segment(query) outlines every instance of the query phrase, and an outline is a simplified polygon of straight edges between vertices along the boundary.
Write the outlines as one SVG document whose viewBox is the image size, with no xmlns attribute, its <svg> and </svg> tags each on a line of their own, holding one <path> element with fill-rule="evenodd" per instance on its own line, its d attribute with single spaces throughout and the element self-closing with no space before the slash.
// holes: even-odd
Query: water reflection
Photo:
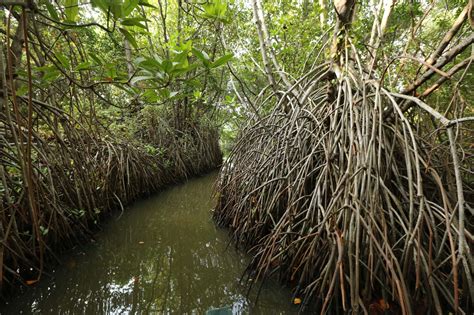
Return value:
<svg viewBox="0 0 474 315">
<path fill-rule="evenodd" d="M 0 309 L 2 314 L 34 313 L 49 314 L 144 314 L 148 313 L 203 314 L 210 308 L 233 305 L 234 313 L 288 314 L 296 313 L 297 309 L 289 303 L 290 292 L 277 286 L 266 285 L 261 293 L 257 307 L 251 309 L 245 296 L 246 290 L 238 281 L 247 263 L 247 257 L 227 246 L 228 238 L 225 231 L 218 230 L 210 220 L 209 212 L 213 205 L 210 195 L 216 174 L 193 180 L 163 192 L 157 196 L 135 204 L 117 221 L 112 220 L 98 236 L 96 243 L 88 245 L 84 252 L 67 258 L 64 264 L 53 274 L 53 278 L 42 281 L 38 286 L 27 291 Z"/>
</svg>

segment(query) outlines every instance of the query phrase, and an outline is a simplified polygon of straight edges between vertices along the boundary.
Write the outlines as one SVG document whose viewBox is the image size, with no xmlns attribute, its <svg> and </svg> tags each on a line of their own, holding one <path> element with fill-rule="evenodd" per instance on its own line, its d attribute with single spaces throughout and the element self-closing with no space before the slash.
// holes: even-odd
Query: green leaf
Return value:
<svg viewBox="0 0 474 315">
<path fill-rule="evenodd" d="M 65 0 L 65 13 L 67 21 L 76 22 L 79 10 L 78 1 L 79 0 Z"/>
<path fill-rule="evenodd" d="M 97 65 L 102 65 L 103 63 L 103 62 L 96 54 L 89 52 L 89 56 L 95 61 Z"/>
<path fill-rule="evenodd" d="M 107 14 L 109 7 L 109 5 L 104 0 L 92 0 L 91 2 L 93 7 L 96 7 L 100 9 L 103 13 Z"/>
<path fill-rule="evenodd" d="M 92 65 L 93 64 L 89 61 L 87 61 L 82 63 L 81 63 L 74 68 L 75 71 L 86 70 L 90 69 Z"/>
<path fill-rule="evenodd" d="M 206 52 L 198 50 L 199 49 L 193 48 L 192 49 L 193 54 L 201 60 L 204 61 L 209 61 L 210 59 Z"/>
<path fill-rule="evenodd" d="M 105 1 L 110 3 L 109 8 L 110 6 L 110 11 L 115 19 L 118 19 L 123 17 L 122 12 L 123 12 L 122 8 L 122 1 L 112 0 L 114 1 L 107 0 Z"/>
<path fill-rule="evenodd" d="M 210 68 L 215 68 L 220 66 L 226 63 L 232 59 L 234 55 L 231 53 L 232 54 L 227 54 L 221 57 L 211 64 Z"/>
<path fill-rule="evenodd" d="M 27 94 L 28 92 L 28 86 L 25 84 L 21 85 L 20 87 L 16 89 L 16 95 L 19 96 L 23 96 Z"/>
<path fill-rule="evenodd" d="M 111 63 L 107 63 L 105 66 L 105 71 L 106 77 L 114 79 L 118 76 L 117 71 L 117 67 L 116 63 L 112 62 Z"/>
<path fill-rule="evenodd" d="M 46 2 L 45 4 L 47 9 L 49 13 L 51 18 L 57 21 L 61 20 L 60 19 L 57 13 L 55 8 L 50 2 Z"/>
<path fill-rule="evenodd" d="M 163 61 L 162 64 L 163 69 L 166 73 L 170 74 L 174 67 L 173 62 L 171 62 L 171 61 L 167 59 Z"/>
<path fill-rule="evenodd" d="M 147 58 L 143 60 L 140 60 L 138 63 L 138 67 L 140 67 L 140 68 L 154 72 L 163 70 L 162 63 L 161 65 L 160 60 L 158 60 L 151 58 Z"/>
<path fill-rule="evenodd" d="M 171 74 L 175 75 L 179 75 L 190 71 L 198 67 L 198 65 L 196 64 L 192 64 L 188 66 L 183 68 L 176 68 L 171 71 Z"/>
<path fill-rule="evenodd" d="M 170 93 L 169 89 L 165 88 L 163 88 L 158 91 L 161 97 L 167 99 L 169 97 Z"/>
<path fill-rule="evenodd" d="M 40 225 L 40 228 L 39 226 L 42 235 L 44 236 L 44 235 L 48 234 L 49 230 L 50 229 L 46 228 L 45 227 Z"/>
<path fill-rule="evenodd" d="M 139 0 L 125 0 L 123 6 L 123 17 L 125 17 L 129 15 L 138 5 L 139 4 Z"/>
<path fill-rule="evenodd" d="M 42 66 L 36 67 L 35 66 L 34 71 L 38 72 L 42 72 L 47 71 L 51 68 L 54 68 L 54 66 L 50 66 L 51 65 L 47 66 Z"/>
<path fill-rule="evenodd" d="M 146 26 L 140 22 L 144 21 L 144 19 L 142 18 L 126 18 L 121 20 L 121 24 L 127 26 L 136 26 L 141 28 L 146 29 Z"/>
<path fill-rule="evenodd" d="M 188 59 L 188 52 L 187 54 L 186 50 L 175 55 L 173 59 L 175 60 L 173 61 L 180 63 L 178 64 L 183 64 L 187 63 Z"/>
<path fill-rule="evenodd" d="M 158 102 L 159 98 L 155 90 L 153 89 L 148 89 L 150 90 L 146 90 L 142 95 L 146 100 L 147 102 L 154 103 Z"/>
<path fill-rule="evenodd" d="M 139 5 L 153 8 L 158 9 L 157 7 L 147 2 L 149 1 L 146 0 L 140 0 L 139 3 Z"/>
<path fill-rule="evenodd" d="M 130 32 L 123 28 L 119 28 L 120 32 L 124 35 L 125 39 L 136 49 L 138 49 L 138 45 L 134 37 Z"/>
<path fill-rule="evenodd" d="M 167 88 L 163 88 L 159 90 L 159 93 L 162 98 L 167 99 L 169 98 L 171 93 L 169 89 Z"/>
<path fill-rule="evenodd" d="M 44 83 L 49 83 L 57 79 L 60 75 L 60 71 L 55 68 L 54 66 L 47 66 L 43 67 L 38 67 L 37 70 L 43 72 L 43 76 L 41 78 L 41 82 Z"/>
<path fill-rule="evenodd" d="M 130 82 L 132 85 L 136 83 L 141 81 L 153 79 L 155 77 L 151 76 L 137 76 L 133 77 L 130 81 Z"/>
<path fill-rule="evenodd" d="M 193 48 L 192 47 L 192 51 L 195 56 L 202 61 L 205 66 L 205 67 L 209 67 L 211 63 L 210 62 L 210 58 L 206 52 L 198 50 L 199 49 Z"/>
<path fill-rule="evenodd" d="M 55 54 L 56 57 L 60 62 L 63 67 L 68 69 L 70 68 L 70 64 L 68 58 L 64 55 L 61 53 L 59 52 Z"/>
<path fill-rule="evenodd" d="M 208 3 L 210 4 L 204 4 L 203 7 L 205 14 L 206 17 L 216 17 L 216 8 L 214 4 Z"/>
<path fill-rule="evenodd" d="M 172 98 L 178 94 L 178 92 L 176 91 L 174 91 L 170 93 L 169 98 Z"/>
<path fill-rule="evenodd" d="M 226 2 L 221 0 L 214 0 L 209 3 L 203 4 L 204 13 L 204 17 L 212 19 L 216 19 L 221 21 L 223 22 L 227 22 L 226 18 L 227 6 Z"/>
</svg>

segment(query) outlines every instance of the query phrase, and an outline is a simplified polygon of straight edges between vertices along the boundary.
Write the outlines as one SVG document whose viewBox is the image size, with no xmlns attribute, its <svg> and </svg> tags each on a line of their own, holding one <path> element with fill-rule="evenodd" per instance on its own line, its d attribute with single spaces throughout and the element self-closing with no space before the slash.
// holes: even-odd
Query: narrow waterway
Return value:
<svg viewBox="0 0 474 315">
<path fill-rule="evenodd" d="M 217 175 L 212 174 L 201 178 L 193 179 L 184 184 L 168 189 L 151 198 L 135 203 L 120 216 L 110 220 L 96 237 L 96 241 L 88 245 L 76 254 L 67 256 L 50 278 L 46 278 L 38 285 L 27 290 L 0 309 L 1 314 L 145 314 L 149 313 L 194 314 L 203 314 L 211 308 L 231 306 L 234 314 L 297 314 L 297 308 L 290 303 L 290 292 L 276 284 L 268 283 L 264 285 L 256 306 L 252 302 L 253 297 L 246 298 L 246 287 L 238 283 L 248 261 L 248 257 L 228 246 L 229 238 L 226 231 L 216 228 L 211 219 L 210 211 L 215 203 L 212 199 L 212 187 Z"/>
</svg>

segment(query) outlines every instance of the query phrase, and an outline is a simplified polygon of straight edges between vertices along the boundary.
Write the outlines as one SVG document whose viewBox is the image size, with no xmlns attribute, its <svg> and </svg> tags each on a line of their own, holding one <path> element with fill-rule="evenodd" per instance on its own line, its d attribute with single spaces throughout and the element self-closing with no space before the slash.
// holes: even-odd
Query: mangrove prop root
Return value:
<svg viewBox="0 0 474 315">
<path fill-rule="evenodd" d="M 2 283 L 12 284 L 37 282 L 41 272 L 43 259 L 52 259 L 56 252 L 88 239 L 95 226 L 102 217 L 142 196 L 155 192 L 165 186 L 195 175 L 214 169 L 221 163 L 221 152 L 219 147 L 217 130 L 213 127 L 195 124 L 186 128 L 185 132 L 176 130 L 165 119 L 148 135 L 138 135 L 138 139 L 130 140 L 120 139 L 103 130 L 98 133 L 87 129 L 67 114 L 54 107 L 48 107 L 40 102 L 33 103 L 33 109 L 41 132 L 31 127 L 31 168 L 27 186 L 24 169 L 28 166 L 24 152 L 26 132 L 22 126 L 26 118 L 18 111 L 15 119 L 10 101 L 0 115 L 0 236 L 2 241 L 0 249 L 0 265 Z M 33 193 L 36 212 L 30 211 L 32 201 L 28 199 L 27 188 Z M 159 152 L 148 152 L 144 143 L 159 149 Z M 35 214 L 35 221 L 30 217 Z"/>
<path fill-rule="evenodd" d="M 472 213 L 466 210 L 468 200 L 472 200 L 473 183 L 466 180 L 466 160 L 461 158 L 472 156 L 465 147 L 461 154 L 461 144 L 472 142 L 472 130 L 465 132 L 460 121 L 449 121 L 418 99 L 390 92 L 373 80 L 363 80 L 365 74 L 347 70 L 328 90 L 327 75 L 331 70 L 329 64 L 323 64 L 295 84 L 300 94 L 286 92 L 280 95 L 280 102 L 272 112 L 244 129 L 229 158 L 223 166 L 217 188 L 218 202 L 213 218 L 222 226 L 229 227 L 236 243 L 254 254 L 248 270 L 256 272 L 250 283 L 275 275 L 294 288 L 294 297 L 303 297 L 303 306 L 311 303 L 322 313 L 371 312 L 376 308 L 402 314 L 419 314 L 430 311 L 440 314 L 450 310 L 468 313 L 474 303 L 472 241 L 472 222 Z M 413 119 L 403 112 L 400 105 L 405 100 L 420 105 L 416 116 L 420 121 L 433 115 L 440 127 L 428 136 L 418 130 Z M 392 113 L 392 120 L 384 119 L 384 113 L 388 108 Z"/>
</svg>

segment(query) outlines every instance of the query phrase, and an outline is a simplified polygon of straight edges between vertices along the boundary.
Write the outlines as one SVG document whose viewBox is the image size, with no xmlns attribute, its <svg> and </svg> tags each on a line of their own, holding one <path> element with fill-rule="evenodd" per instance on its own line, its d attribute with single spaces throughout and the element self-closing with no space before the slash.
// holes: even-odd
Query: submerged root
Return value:
<svg viewBox="0 0 474 315">
<path fill-rule="evenodd" d="M 456 182 L 455 168 L 461 172 L 464 160 L 453 162 L 457 156 L 458 144 L 470 140 L 460 131 L 456 139 L 451 138 L 453 129 L 459 127 L 435 115 L 442 126 L 435 142 L 429 142 L 414 123 L 429 119 L 421 110 L 408 119 L 401 107 L 404 102 L 417 102 L 429 109 L 420 100 L 390 92 L 373 80 L 362 80 L 363 75 L 346 74 L 333 84 L 327 78 L 331 73 L 329 65 L 323 65 L 298 83 L 298 93 L 289 91 L 281 96 L 280 102 L 270 114 L 245 129 L 223 168 L 218 188 L 218 204 L 213 215 L 220 225 L 230 227 L 237 244 L 250 250 L 254 257 L 248 269 L 256 271 L 256 280 L 275 275 L 293 287 L 295 297 L 304 297 L 303 305 L 313 304 L 321 312 L 340 313 L 348 311 L 370 313 L 376 309 L 406 314 L 423 314 L 431 310 L 441 314 L 448 310 L 469 311 L 474 303 L 472 241 L 472 214 L 461 198 L 472 198 L 472 182 Z M 453 148 L 452 155 L 448 155 L 450 144 Z"/>
</svg>

